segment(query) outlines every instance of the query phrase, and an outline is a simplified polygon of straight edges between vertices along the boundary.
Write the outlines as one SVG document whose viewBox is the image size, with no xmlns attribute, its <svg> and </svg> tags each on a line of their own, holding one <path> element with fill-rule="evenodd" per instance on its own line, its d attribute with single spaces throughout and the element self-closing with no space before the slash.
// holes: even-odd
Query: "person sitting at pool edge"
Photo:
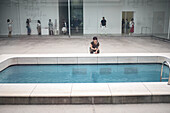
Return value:
<svg viewBox="0 0 170 113">
<path fill-rule="evenodd" d="M 93 37 L 93 41 L 91 42 L 90 49 L 90 53 L 93 54 L 93 53 L 98 54 L 100 52 L 99 49 L 99 43 L 97 37 Z"/>
</svg>

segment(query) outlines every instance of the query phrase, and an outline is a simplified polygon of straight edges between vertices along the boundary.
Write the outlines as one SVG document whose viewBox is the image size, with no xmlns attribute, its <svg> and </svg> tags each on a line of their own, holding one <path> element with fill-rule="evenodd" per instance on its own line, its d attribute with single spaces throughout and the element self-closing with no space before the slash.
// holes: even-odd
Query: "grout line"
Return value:
<svg viewBox="0 0 170 113">
<path fill-rule="evenodd" d="M 92 104 L 93 113 L 96 113 L 95 108 L 95 104 Z"/>
<path fill-rule="evenodd" d="M 153 94 L 152 93 L 146 85 L 142 82 L 143 86 L 151 93 L 151 97 Z"/>
<path fill-rule="evenodd" d="M 71 97 L 73 86 L 73 82 L 71 86 L 70 97 Z"/>
<path fill-rule="evenodd" d="M 37 83 L 36 85 L 32 90 L 29 96 L 30 98 L 35 89 L 38 85 Z"/>
<path fill-rule="evenodd" d="M 108 82 L 107 85 L 109 89 L 111 96 L 112 96 L 111 90 Z"/>
</svg>

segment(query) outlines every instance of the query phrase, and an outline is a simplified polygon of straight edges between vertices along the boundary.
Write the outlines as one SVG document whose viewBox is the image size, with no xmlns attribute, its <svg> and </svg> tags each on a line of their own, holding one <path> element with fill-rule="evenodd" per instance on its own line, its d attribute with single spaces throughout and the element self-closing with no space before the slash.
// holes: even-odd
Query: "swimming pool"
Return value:
<svg viewBox="0 0 170 113">
<path fill-rule="evenodd" d="M 160 82 L 161 64 L 114 64 L 110 65 L 111 64 L 107 65 L 21 65 L 11 66 L 1 72 L 0 73 L 0 83 L 106 83 L 127 82 Z M 168 78 L 168 74 L 169 72 L 168 67 L 164 66 L 164 76 L 162 77 Z M 162 80 L 165 81 L 169 81 L 167 80 Z"/>
</svg>

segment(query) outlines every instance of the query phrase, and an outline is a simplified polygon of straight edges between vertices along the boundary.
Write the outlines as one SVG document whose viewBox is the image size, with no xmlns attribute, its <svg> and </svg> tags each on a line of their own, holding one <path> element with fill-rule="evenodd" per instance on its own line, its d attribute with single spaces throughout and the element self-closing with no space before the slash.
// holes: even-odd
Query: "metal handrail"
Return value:
<svg viewBox="0 0 170 113">
<path fill-rule="evenodd" d="M 170 85 L 170 63 L 168 61 L 164 61 L 162 64 L 161 71 L 160 83 L 162 80 L 162 76 L 164 64 L 167 64 L 169 68 L 169 74 L 168 85 Z"/>
</svg>

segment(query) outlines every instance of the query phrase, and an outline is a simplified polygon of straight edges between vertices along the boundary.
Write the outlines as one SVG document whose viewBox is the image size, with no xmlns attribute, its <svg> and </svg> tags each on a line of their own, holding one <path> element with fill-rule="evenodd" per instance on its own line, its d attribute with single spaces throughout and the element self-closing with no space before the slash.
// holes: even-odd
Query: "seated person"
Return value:
<svg viewBox="0 0 170 113">
<path fill-rule="evenodd" d="M 93 37 L 93 41 L 91 42 L 90 49 L 90 53 L 93 54 L 93 53 L 98 54 L 100 52 L 99 49 L 99 43 L 97 37 Z"/>
</svg>

